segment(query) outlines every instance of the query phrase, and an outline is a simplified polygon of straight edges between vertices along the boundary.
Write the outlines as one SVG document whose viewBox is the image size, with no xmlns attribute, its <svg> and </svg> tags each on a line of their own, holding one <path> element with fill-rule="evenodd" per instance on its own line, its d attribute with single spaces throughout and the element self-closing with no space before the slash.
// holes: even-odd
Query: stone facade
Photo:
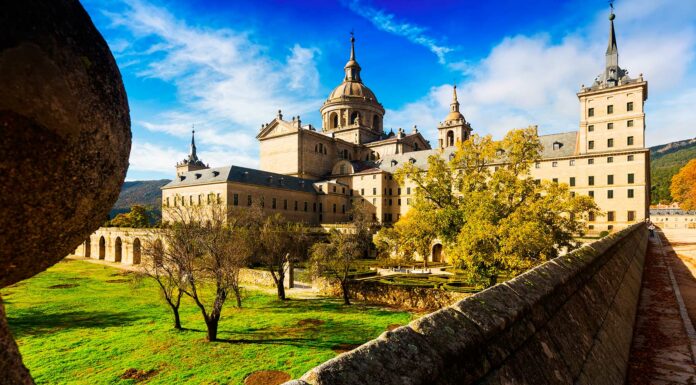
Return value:
<svg viewBox="0 0 696 385">
<path fill-rule="evenodd" d="M 194 142 L 190 156 L 177 166 L 177 179 L 162 188 L 163 216 L 167 221 L 167 209 L 179 205 L 197 205 L 211 195 L 230 207 L 263 202 L 264 211 L 282 213 L 290 219 L 316 225 L 347 222 L 352 204 L 365 204 L 376 220 L 388 225 L 395 222 L 410 209 L 416 186 L 407 181 L 400 186 L 392 176 L 407 161 L 425 169 L 429 155 L 449 157 L 456 148 L 456 143 L 468 139 L 473 128 L 461 113 L 455 87 L 449 112 L 438 128 L 438 145 L 433 149 L 416 128 L 409 133 L 402 129 L 387 134 L 383 129 L 384 109 L 373 92 L 363 83 L 355 54 L 354 39 L 351 38 L 351 56 L 344 69 L 345 75 L 342 83 L 332 91 L 321 109 L 322 128 L 302 124 L 299 115 L 285 120 L 281 112 L 269 123 L 262 124 L 259 134 L 261 170 L 229 167 L 197 169 L 202 163 L 195 155 Z M 542 160 L 531 168 L 532 177 L 568 184 L 573 193 L 592 196 L 605 215 L 588 219 L 589 232 L 615 231 L 647 219 L 650 196 L 649 152 L 644 143 L 645 118 L 644 103 L 647 99 L 647 83 L 641 75 L 635 79 L 629 78 L 626 71 L 619 67 L 612 15 L 605 68 L 590 87 L 582 86 L 578 94 L 580 113 L 578 131 L 539 136 L 543 149 Z M 429 260 L 444 258 L 439 244 L 435 242 Z M 180 173 L 181 167 L 195 164 L 196 169 Z"/>
<path fill-rule="evenodd" d="M 692 229 L 696 230 L 696 210 L 687 211 L 676 208 L 669 208 L 665 209 L 650 209 L 650 219 L 656 226 L 667 229 Z"/>
<path fill-rule="evenodd" d="M 102 227 L 92 234 L 90 237 L 77 247 L 73 254 L 80 257 L 89 258 L 130 265 L 140 265 L 143 261 L 142 249 L 146 242 L 157 237 L 156 230 L 131 228 L 106 227 Z"/>
</svg>

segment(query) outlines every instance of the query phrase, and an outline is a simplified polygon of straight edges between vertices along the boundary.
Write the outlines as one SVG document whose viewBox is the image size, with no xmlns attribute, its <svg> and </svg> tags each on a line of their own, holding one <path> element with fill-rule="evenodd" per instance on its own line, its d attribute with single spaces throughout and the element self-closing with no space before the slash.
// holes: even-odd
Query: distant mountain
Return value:
<svg viewBox="0 0 696 385">
<path fill-rule="evenodd" d="M 651 182 L 652 186 L 651 197 L 651 203 L 656 204 L 660 202 L 673 202 L 669 189 L 672 177 L 687 163 L 692 159 L 696 158 L 696 138 L 694 138 L 652 147 L 650 148 L 651 164 Z"/>
<path fill-rule="evenodd" d="M 151 208 L 154 215 L 158 220 L 161 216 L 161 187 L 170 182 L 168 179 L 163 179 L 159 180 L 126 181 L 123 185 L 117 201 L 110 213 L 110 219 L 119 213 L 128 212 L 131 206 L 138 204 Z"/>
</svg>

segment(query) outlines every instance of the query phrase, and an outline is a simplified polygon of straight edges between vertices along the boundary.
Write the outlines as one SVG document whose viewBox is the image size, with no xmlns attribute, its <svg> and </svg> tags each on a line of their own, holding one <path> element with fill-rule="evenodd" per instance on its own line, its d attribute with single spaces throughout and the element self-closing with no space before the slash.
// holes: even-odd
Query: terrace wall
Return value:
<svg viewBox="0 0 696 385">
<path fill-rule="evenodd" d="M 559 384 L 606 385 L 623 383 L 626 369 L 640 287 L 647 240 L 646 226 L 642 222 L 573 252 L 543 264 L 511 280 L 488 289 L 419 319 L 326 362 L 286 385 L 403 384 Z"/>
</svg>

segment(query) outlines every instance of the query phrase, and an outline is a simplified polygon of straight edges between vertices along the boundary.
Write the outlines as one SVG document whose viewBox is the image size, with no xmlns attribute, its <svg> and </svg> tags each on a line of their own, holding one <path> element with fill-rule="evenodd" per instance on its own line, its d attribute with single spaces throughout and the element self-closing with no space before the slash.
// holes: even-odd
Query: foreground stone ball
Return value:
<svg viewBox="0 0 696 385">
<path fill-rule="evenodd" d="M 4 1 L 0 19 L 0 288 L 30 277 L 44 270 L 70 253 L 107 219 L 107 214 L 116 200 L 127 169 L 131 142 L 129 110 L 126 95 L 118 68 L 108 46 L 78 1 L 61 0 L 41 1 Z"/>
</svg>

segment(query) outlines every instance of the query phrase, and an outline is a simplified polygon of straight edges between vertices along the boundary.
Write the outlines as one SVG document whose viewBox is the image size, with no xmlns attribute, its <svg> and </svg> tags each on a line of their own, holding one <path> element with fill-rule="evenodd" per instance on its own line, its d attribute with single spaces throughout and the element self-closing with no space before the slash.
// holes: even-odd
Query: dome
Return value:
<svg viewBox="0 0 696 385">
<path fill-rule="evenodd" d="M 452 121 L 465 120 L 463 115 L 458 111 L 453 111 L 449 112 L 445 119 L 445 121 Z"/>
<path fill-rule="evenodd" d="M 348 81 L 344 81 L 331 92 L 328 98 L 328 101 L 332 101 L 334 99 L 339 99 L 344 97 L 355 98 L 365 98 L 369 100 L 377 102 L 375 94 L 366 86 L 362 82 Z"/>
</svg>

